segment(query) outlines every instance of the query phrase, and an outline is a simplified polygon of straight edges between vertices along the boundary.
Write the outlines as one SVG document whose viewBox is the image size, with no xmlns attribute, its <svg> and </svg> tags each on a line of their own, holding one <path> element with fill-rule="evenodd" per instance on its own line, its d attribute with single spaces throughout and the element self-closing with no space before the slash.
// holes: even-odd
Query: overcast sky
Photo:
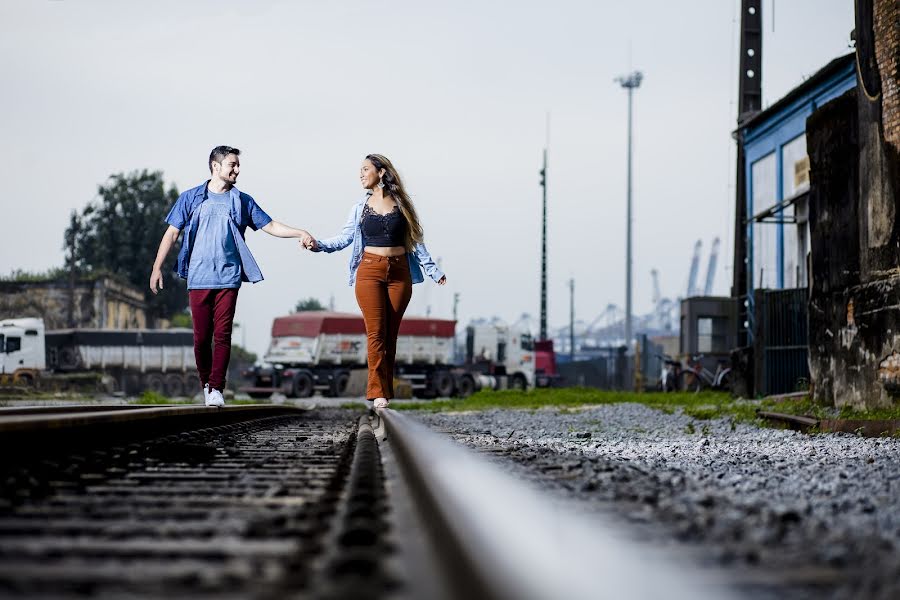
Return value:
<svg viewBox="0 0 900 600">
<path fill-rule="evenodd" d="M 539 315 L 541 190 L 538 183 L 548 110 L 551 114 L 549 188 L 549 325 L 568 322 L 568 278 L 576 278 L 576 316 L 590 321 L 610 303 L 624 305 L 626 93 L 613 79 L 635 67 L 646 75 L 634 101 L 634 307 L 637 314 L 651 311 L 651 268 L 659 269 L 663 296 L 684 295 L 694 241 L 703 240 L 702 278 L 713 237 L 723 238 L 714 292 L 727 294 L 730 286 L 735 154 L 732 136 L 736 113 L 740 0 L 522 1 L 170 1 L 0 0 L 0 120 L 5 226 L 0 239 L 0 272 L 42 270 L 63 264 L 62 239 L 71 210 L 82 210 L 110 174 L 141 169 L 159 170 L 181 191 L 205 181 L 210 148 L 223 143 L 242 149 L 239 185 L 276 219 L 323 237 L 339 232 L 351 204 L 359 199 L 358 167 L 366 153 L 385 153 L 399 169 L 423 219 L 427 244 L 446 270 L 449 284 L 441 289 L 430 282 L 415 286 L 409 313 L 451 317 L 453 292 L 460 292 L 459 321 L 495 315 L 512 322 L 525 312 Z M 287 313 L 298 299 L 313 296 L 344 311 L 358 311 L 346 270 L 350 250 L 331 255 L 303 253 L 295 242 L 250 231 L 247 238 L 267 280 L 242 289 L 236 320 L 245 326 L 247 346 L 259 353 L 267 347 L 272 317 Z M 763 96 L 768 106 L 848 47 L 854 17 L 852 0 L 764 0 Z"/>
</svg>

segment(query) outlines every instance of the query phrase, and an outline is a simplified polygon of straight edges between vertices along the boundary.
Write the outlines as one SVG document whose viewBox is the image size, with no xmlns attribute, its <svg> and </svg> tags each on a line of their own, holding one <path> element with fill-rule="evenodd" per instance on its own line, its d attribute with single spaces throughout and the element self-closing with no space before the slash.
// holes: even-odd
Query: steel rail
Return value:
<svg viewBox="0 0 900 600">
<path fill-rule="evenodd" d="M 386 426 L 387 439 L 397 459 L 403 477 L 415 497 L 416 505 L 446 566 L 451 569 L 456 587 L 450 597 L 473 597 L 502 600 L 581 598 L 697 600 L 733 598 L 734 594 L 704 574 L 656 550 L 650 552 L 627 540 L 622 530 L 594 515 L 578 515 L 566 502 L 551 499 L 468 450 L 394 410 L 379 411 Z"/>
<path fill-rule="evenodd" d="M 162 406 L 146 407 L 129 410 L 122 410 L 117 407 L 109 407 L 109 410 L 86 411 L 79 410 L 58 412 L 4 416 L 0 414 L 0 434 L 26 430 L 32 432 L 51 429 L 58 429 L 116 423 L 130 423 L 164 419 L 179 419 L 191 416 L 206 415 L 225 415 L 251 418 L 296 412 L 302 409 L 291 407 L 264 405 L 243 405 L 226 407 L 184 406 Z"/>
<path fill-rule="evenodd" d="M 110 444 L 119 441 L 132 441 L 189 430 L 263 418 L 302 413 L 303 409 L 291 406 L 271 405 L 244 405 L 213 408 L 198 406 L 158 406 L 134 408 L 125 410 L 117 406 L 86 411 L 77 407 L 60 407 L 59 411 L 45 411 L 5 414 L 0 414 L 0 451 L 7 452 L 52 451 L 56 447 L 63 446 L 72 447 Z"/>
<path fill-rule="evenodd" d="M 21 415 L 42 414 L 46 415 L 58 413 L 99 412 L 115 410 L 139 410 L 149 408 L 148 405 L 131 404 L 113 405 L 107 405 L 59 404 L 61 405 L 39 406 L 24 406 L 0 407 L 0 418 L 16 415 Z"/>
</svg>

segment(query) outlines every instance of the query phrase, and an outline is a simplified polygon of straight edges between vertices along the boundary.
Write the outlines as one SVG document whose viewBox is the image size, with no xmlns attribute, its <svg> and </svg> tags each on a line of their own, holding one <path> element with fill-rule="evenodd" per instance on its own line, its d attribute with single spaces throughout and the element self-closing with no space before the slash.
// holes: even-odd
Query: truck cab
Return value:
<svg viewBox="0 0 900 600">
<path fill-rule="evenodd" d="M 42 319 L 34 318 L 0 320 L 0 374 L 4 379 L 17 380 L 31 380 L 21 382 L 28 383 L 33 382 L 46 367 L 45 360 L 45 347 L 44 324 Z"/>
<path fill-rule="evenodd" d="M 496 377 L 506 377 L 509 381 L 499 387 L 510 387 L 522 389 L 533 387 L 535 382 L 535 365 L 534 344 L 531 334 L 503 324 L 477 324 L 466 327 L 466 363 L 475 370 Z"/>
</svg>

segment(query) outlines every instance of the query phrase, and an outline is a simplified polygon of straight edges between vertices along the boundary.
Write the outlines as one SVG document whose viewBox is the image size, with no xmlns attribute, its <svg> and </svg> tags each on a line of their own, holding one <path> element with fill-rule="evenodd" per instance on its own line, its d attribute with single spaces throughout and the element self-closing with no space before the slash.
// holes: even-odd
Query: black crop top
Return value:
<svg viewBox="0 0 900 600">
<path fill-rule="evenodd" d="M 396 205 L 391 211 L 383 215 L 375 212 L 367 202 L 363 207 L 360 225 L 365 246 L 380 247 L 406 246 L 406 230 L 407 224 L 404 216 Z"/>
</svg>

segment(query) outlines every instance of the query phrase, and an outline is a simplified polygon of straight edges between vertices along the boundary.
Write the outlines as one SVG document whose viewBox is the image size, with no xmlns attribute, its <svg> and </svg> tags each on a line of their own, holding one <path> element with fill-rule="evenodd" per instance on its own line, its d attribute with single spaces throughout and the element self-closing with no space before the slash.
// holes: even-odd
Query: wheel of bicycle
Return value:
<svg viewBox="0 0 900 600">
<path fill-rule="evenodd" d="M 731 380 L 732 382 L 731 372 L 729 371 L 721 376 L 718 387 L 719 389 L 729 391 L 731 390 Z"/>
<path fill-rule="evenodd" d="M 674 392 L 679 391 L 681 383 L 676 377 L 674 373 L 667 373 L 661 384 L 663 392 Z"/>
<path fill-rule="evenodd" d="M 703 383 L 699 375 L 692 371 L 689 370 L 680 372 L 678 383 L 678 389 L 681 391 L 694 392 L 698 392 L 703 388 Z"/>
</svg>

